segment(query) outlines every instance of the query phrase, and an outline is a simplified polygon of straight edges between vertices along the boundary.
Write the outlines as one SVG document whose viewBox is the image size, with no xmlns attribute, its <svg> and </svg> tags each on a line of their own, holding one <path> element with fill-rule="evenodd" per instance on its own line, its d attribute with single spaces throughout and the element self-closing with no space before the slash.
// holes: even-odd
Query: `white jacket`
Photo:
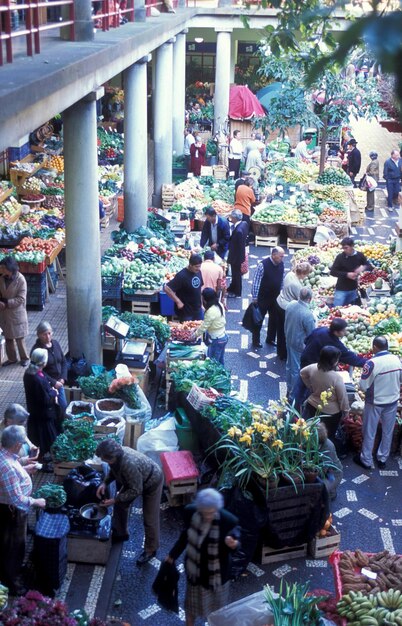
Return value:
<svg viewBox="0 0 402 626">
<path fill-rule="evenodd" d="M 366 393 L 366 402 L 379 406 L 390 404 L 399 400 L 400 394 L 400 386 L 402 382 L 402 367 L 401 360 L 397 356 L 392 354 L 387 351 L 381 351 L 368 360 L 364 366 L 359 386 Z"/>
</svg>

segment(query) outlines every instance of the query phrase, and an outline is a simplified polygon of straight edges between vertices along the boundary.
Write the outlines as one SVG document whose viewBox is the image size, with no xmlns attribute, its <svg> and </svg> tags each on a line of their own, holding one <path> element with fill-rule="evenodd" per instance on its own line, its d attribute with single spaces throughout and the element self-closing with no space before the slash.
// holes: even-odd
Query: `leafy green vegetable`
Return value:
<svg viewBox="0 0 402 626">
<path fill-rule="evenodd" d="M 170 337 L 170 327 L 165 321 L 163 317 L 152 317 L 148 315 L 136 314 L 128 312 L 124 312 L 120 316 L 117 312 L 118 318 L 130 326 L 128 334 L 128 338 L 135 338 L 154 339 L 159 345 L 163 346 Z"/>
<path fill-rule="evenodd" d="M 64 423 L 65 432 L 57 436 L 51 447 L 51 452 L 53 457 L 56 462 L 65 461 L 84 461 L 90 458 L 94 455 L 98 442 L 94 436 L 94 426 L 86 421 L 76 420 L 69 420 Z"/>
<path fill-rule="evenodd" d="M 231 384 L 230 373 L 220 364 L 214 360 L 208 359 L 204 361 L 199 360 L 186 362 L 175 361 L 171 363 L 172 371 L 171 375 L 177 390 L 189 392 L 194 382 L 201 388 L 213 388 L 222 393 L 229 394 L 231 390 Z"/>
<path fill-rule="evenodd" d="M 54 508 L 59 508 L 65 503 L 67 499 L 67 495 L 63 486 L 52 483 L 46 483 L 39 488 L 35 493 L 34 498 L 42 498 L 46 500 L 47 507 Z"/>
<path fill-rule="evenodd" d="M 109 397 L 108 389 L 114 377 L 112 373 L 105 371 L 98 375 L 93 375 L 85 377 L 78 377 L 77 381 L 84 395 L 90 398 L 100 399 L 104 398 Z"/>
</svg>

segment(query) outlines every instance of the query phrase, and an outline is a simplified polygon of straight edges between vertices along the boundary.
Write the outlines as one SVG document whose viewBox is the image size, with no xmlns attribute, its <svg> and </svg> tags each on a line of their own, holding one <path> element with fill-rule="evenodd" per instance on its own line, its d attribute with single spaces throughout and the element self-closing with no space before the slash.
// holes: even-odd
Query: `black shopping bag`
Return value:
<svg viewBox="0 0 402 626">
<path fill-rule="evenodd" d="M 258 303 L 250 303 L 243 317 L 242 323 L 243 327 L 251 332 L 257 328 L 261 325 L 263 321 L 263 317 L 257 304 Z"/>
</svg>

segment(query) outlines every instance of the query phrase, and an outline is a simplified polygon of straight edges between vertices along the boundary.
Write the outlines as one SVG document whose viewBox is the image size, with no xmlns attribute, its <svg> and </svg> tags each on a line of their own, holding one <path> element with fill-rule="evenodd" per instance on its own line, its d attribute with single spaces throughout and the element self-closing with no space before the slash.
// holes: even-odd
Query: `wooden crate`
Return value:
<svg viewBox="0 0 402 626">
<path fill-rule="evenodd" d="M 66 397 L 67 403 L 68 404 L 73 401 L 80 401 L 82 396 L 81 388 L 77 387 L 69 387 L 65 386 L 64 389 Z"/>
<path fill-rule="evenodd" d="M 44 166 L 45 162 L 37 164 L 31 172 L 24 171 L 17 168 L 18 167 L 12 167 L 18 163 L 13 161 L 10 165 L 10 179 L 13 185 L 17 187 L 22 186 L 26 179 L 30 178 L 32 176 Z M 35 160 L 35 155 L 30 154 L 25 157 L 18 162 L 25 163 L 31 163 Z"/>
<path fill-rule="evenodd" d="M 213 176 L 213 167 L 211 166 L 207 166 L 203 165 L 201 166 L 200 175 L 201 177 L 206 176 Z"/>
<path fill-rule="evenodd" d="M 7 198 L 12 194 L 13 190 L 13 188 L 7 188 L 9 189 L 1 190 L 0 191 L 0 204 L 4 203 Z"/>
<path fill-rule="evenodd" d="M 310 246 L 311 245 L 310 240 L 295 240 L 288 237 L 287 242 L 287 248 L 290 249 L 297 249 L 306 248 Z"/>
<path fill-rule="evenodd" d="M 132 313 L 145 314 L 150 314 L 151 310 L 151 302 L 137 301 L 132 301 L 131 304 L 131 311 Z"/>
<path fill-rule="evenodd" d="M 263 545 L 261 551 L 261 564 L 265 565 L 266 564 L 284 561 L 307 556 L 307 542 L 297 546 L 288 547 L 288 546 L 278 549 L 274 549 L 268 546 Z"/>
<path fill-rule="evenodd" d="M 255 247 L 261 246 L 270 247 L 274 247 L 279 245 L 279 238 L 278 236 L 274 237 L 267 237 L 255 236 Z"/>
<path fill-rule="evenodd" d="M 112 544 L 111 539 L 105 541 L 101 541 L 98 539 L 86 536 L 79 536 L 70 534 L 68 537 L 68 553 L 67 555 L 68 561 L 73 562 L 94 564 L 105 565 L 108 561 Z"/>
<path fill-rule="evenodd" d="M 67 476 L 70 471 L 75 468 L 82 464 L 82 462 L 74 461 L 61 461 L 63 462 L 54 463 L 54 472 L 55 476 L 63 476 L 61 477 Z"/>
<path fill-rule="evenodd" d="M 112 351 L 116 351 L 117 349 L 117 338 L 104 331 L 102 331 L 101 336 L 101 340 L 102 348 L 105 350 Z"/>
<path fill-rule="evenodd" d="M 197 491 L 197 478 L 190 478 L 192 479 L 173 480 L 169 483 L 167 494 L 168 502 L 170 506 L 182 506 L 190 503 Z"/>
<path fill-rule="evenodd" d="M 215 179 L 219 180 L 223 180 L 227 178 L 227 167 L 223 165 L 213 166 L 213 175 Z"/>
<path fill-rule="evenodd" d="M 137 441 L 140 436 L 144 433 L 145 429 L 145 422 L 140 420 L 136 421 L 126 421 L 126 426 L 123 444 L 125 446 L 127 446 L 133 449 L 136 449 Z"/>
<path fill-rule="evenodd" d="M 315 559 L 320 559 L 327 556 L 331 555 L 334 551 L 339 549 L 341 537 L 340 533 L 336 529 L 335 527 L 331 525 L 329 531 L 329 535 L 325 537 L 320 537 L 316 536 L 308 545 L 308 551 L 311 556 Z"/>
</svg>

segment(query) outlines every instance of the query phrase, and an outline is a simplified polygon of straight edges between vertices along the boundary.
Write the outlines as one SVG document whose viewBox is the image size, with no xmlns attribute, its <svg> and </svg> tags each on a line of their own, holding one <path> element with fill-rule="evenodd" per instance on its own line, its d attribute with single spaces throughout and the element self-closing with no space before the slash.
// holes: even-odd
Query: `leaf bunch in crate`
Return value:
<svg viewBox="0 0 402 626">
<path fill-rule="evenodd" d="M 381 591 L 386 591 L 390 589 L 399 589 L 402 593 L 402 557 L 390 554 L 387 550 L 371 555 L 366 554 L 358 549 L 353 552 L 348 550 L 342 553 L 339 564 L 339 568 L 342 584 L 342 588 L 345 593 L 360 591 L 364 593 L 377 593 Z M 369 578 L 360 572 L 363 567 L 377 574 L 377 576 L 375 580 Z"/>
<path fill-rule="evenodd" d="M 64 423 L 65 431 L 57 437 L 51 447 L 51 453 L 55 462 L 70 461 L 84 461 L 94 456 L 95 451 L 98 443 L 95 439 L 93 425 L 83 420 L 69 420 Z"/>
</svg>

